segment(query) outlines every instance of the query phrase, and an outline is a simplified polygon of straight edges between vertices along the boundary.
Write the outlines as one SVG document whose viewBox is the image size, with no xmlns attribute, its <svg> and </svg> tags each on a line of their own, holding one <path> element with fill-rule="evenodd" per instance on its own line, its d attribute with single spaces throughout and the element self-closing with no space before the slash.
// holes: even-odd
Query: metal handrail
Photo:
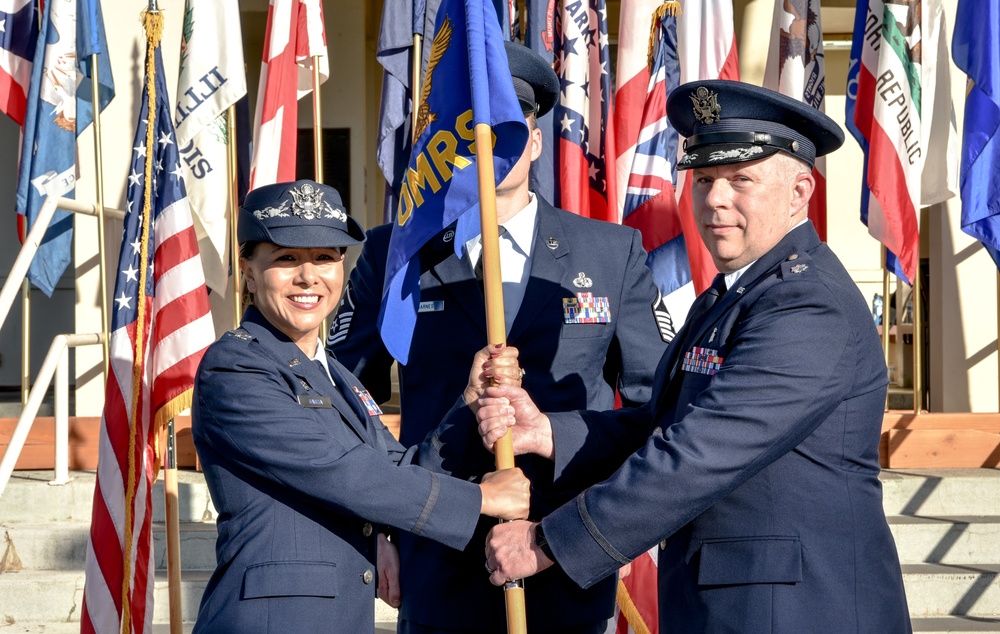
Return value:
<svg viewBox="0 0 1000 634">
<path fill-rule="evenodd" d="M 54 338 L 35 383 L 28 396 L 8 446 L 0 463 L 0 497 L 5 489 L 45 394 L 55 375 L 55 478 L 51 484 L 65 484 L 68 480 L 68 348 L 102 343 L 103 339 L 100 333 L 87 334 L 61 334 Z M 71 212 L 100 217 L 99 206 L 68 198 L 51 196 L 46 198 L 22 246 L 0 293 L 0 329 L 5 322 L 14 301 L 27 275 L 28 269 L 42 241 L 57 208 Z M 121 220 L 125 218 L 125 211 L 104 206 L 104 216 Z"/>
<path fill-rule="evenodd" d="M 4 324 L 14 300 L 27 274 L 28 269 L 57 208 L 76 213 L 98 217 L 98 206 L 67 198 L 50 196 L 46 198 L 32 227 L 25 239 L 8 277 L 0 291 L 0 329 Z M 104 207 L 104 216 L 121 220 L 126 215 L 124 211 L 112 208 Z"/>
<path fill-rule="evenodd" d="M 56 380 L 55 395 L 55 478 L 50 484 L 64 484 L 68 482 L 68 348 L 102 343 L 101 333 L 90 334 L 62 334 L 55 336 L 17 423 L 6 450 L 0 462 L 0 497 L 4 491 L 25 443 L 42 401 L 54 376 Z"/>
</svg>

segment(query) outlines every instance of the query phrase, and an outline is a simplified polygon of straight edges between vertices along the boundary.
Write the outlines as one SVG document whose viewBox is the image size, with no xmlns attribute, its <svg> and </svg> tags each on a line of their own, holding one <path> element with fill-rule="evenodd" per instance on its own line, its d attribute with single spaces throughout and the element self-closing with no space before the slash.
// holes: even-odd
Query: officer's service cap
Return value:
<svg viewBox="0 0 1000 634">
<path fill-rule="evenodd" d="M 261 186 L 248 193 L 240 209 L 237 237 L 240 245 L 250 242 L 267 242 L 290 248 L 318 248 L 345 247 L 362 243 L 365 238 L 361 226 L 348 214 L 339 194 L 333 187 L 307 180 Z"/>
<path fill-rule="evenodd" d="M 551 66 L 539 55 L 524 45 L 515 42 L 504 41 L 506 54 L 517 97 L 525 115 L 534 112 L 539 118 L 549 112 L 555 104 L 559 90 L 559 82 Z"/>
<path fill-rule="evenodd" d="M 667 114 L 672 125 L 686 140 L 684 146 L 685 153 L 678 163 L 678 169 L 737 163 L 765 158 L 780 151 L 800 159 L 812 167 L 816 158 L 838 149 L 844 141 L 843 131 L 836 122 L 815 108 L 776 92 L 749 84 L 731 80 L 702 80 L 679 85 L 668 97 Z"/>
</svg>

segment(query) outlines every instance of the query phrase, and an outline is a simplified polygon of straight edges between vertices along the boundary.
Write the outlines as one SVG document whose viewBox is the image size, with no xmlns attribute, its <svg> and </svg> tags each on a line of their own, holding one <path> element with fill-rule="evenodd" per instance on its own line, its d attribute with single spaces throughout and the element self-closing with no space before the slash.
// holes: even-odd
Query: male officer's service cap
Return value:
<svg viewBox="0 0 1000 634">
<path fill-rule="evenodd" d="M 250 242 L 267 242 L 290 248 L 318 248 L 345 247 L 362 243 L 365 238 L 361 226 L 348 214 L 339 194 L 333 187 L 307 180 L 261 186 L 249 192 L 240 209 L 237 237 L 240 245 Z"/>
<path fill-rule="evenodd" d="M 539 55 L 524 45 L 509 41 L 504 41 L 509 66 L 517 97 L 525 115 L 535 112 L 539 118 L 549 112 L 555 104 L 560 89 L 558 78 L 550 65 Z"/>
<path fill-rule="evenodd" d="M 780 151 L 800 159 L 812 167 L 816 158 L 836 150 L 844 141 L 843 132 L 837 123 L 817 109 L 782 94 L 746 83 L 727 80 L 704 80 L 682 84 L 671 92 L 668 98 L 667 114 L 672 125 L 686 140 L 684 146 L 685 154 L 678 163 L 677 169 L 737 163 L 765 158 Z"/>
</svg>

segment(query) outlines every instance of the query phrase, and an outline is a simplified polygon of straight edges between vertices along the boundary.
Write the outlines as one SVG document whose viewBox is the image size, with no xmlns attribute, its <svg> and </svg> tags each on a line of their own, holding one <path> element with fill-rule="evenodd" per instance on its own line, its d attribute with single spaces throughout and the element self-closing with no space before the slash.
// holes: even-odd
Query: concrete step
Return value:
<svg viewBox="0 0 1000 634">
<path fill-rule="evenodd" d="M 1000 516 L 1000 469 L 901 469 L 883 471 L 880 476 L 883 486 L 883 506 L 887 515 L 914 515 L 935 517 L 948 516 Z"/>
<path fill-rule="evenodd" d="M 70 473 L 71 481 L 64 485 L 49 485 L 55 474 L 51 471 L 15 471 L 0 499 L 0 524 L 54 522 L 59 521 L 90 522 L 96 479 L 95 473 L 91 471 L 74 471 Z M 203 474 L 194 471 L 178 470 L 178 499 L 179 521 L 184 522 L 213 521 L 217 518 Z M 153 484 L 153 522 L 163 522 L 165 518 L 163 481 L 162 477 Z"/>
<path fill-rule="evenodd" d="M 0 533 L 5 532 L 9 535 L 24 568 L 30 570 L 85 570 L 89 524 L 78 522 L 59 522 L 47 524 L 16 523 L 7 525 L 0 525 Z M 181 522 L 180 527 L 180 542 L 181 564 L 183 570 L 213 570 L 216 562 L 215 554 L 216 526 L 214 522 Z M 153 523 L 153 549 L 156 568 L 161 571 L 167 569 L 167 557 L 164 524 Z"/>
<path fill-rule="evenodd" d="M 1000 562 L 1000 516 L 971 516 L 937 517 L 893 515 L 887 519 L 895 540 L 901 563 L 906 564 L 914 563 L 975 564 L 982 562 Z"/>
<path fill-rule="evenodd" d="M 24 571 L 0 575 L 0 631 L 4 634 L 17 630 L 7 630 L 5 625 L 31 623 L 46 628 L 26 631 L 51 633 L 47 626 L 54 624 L 77 623 L 75 632 L 79 632 L 85 576 L 82 571 Z M 201 598 L 210 575 L 208 571 L 185 571 L 181 575 L 182 621 L 194 623 Z M 165 572 L 157 571 L 155 580 L 153 619 L 154 623 L 165 623 L 169 621 L 169 601 L 167 577 Z M 393 632 L 396 619 L 396 610 L 377 598 L 375 604 L 375 619 L 377 623 L 393 624 Z"/>
<path fill-rule="evenodd" d="M 923 634 L 939 633 L 960 634 L 975 634 L 985 632 L 1000 632 L 1000 618 L 966 617 L 950 616 L 946 617 L 927 617 L 911 619 L 913 631 Z"/>
<path fill-rule="evenodd" d="M 953 565 L 939 564 L 902 564 L 904 585 L 911 617 L 962 616 L 1000 618 L 1000 564 Z"/>
</svg>

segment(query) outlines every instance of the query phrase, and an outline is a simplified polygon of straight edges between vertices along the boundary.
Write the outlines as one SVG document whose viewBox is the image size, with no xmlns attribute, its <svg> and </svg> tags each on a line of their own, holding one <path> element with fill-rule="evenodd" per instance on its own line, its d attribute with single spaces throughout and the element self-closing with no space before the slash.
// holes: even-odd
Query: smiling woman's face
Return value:
<svg viewBox="0 0 1000 634">
<path fill-rule="evenodd" d="M 241 258 L 241 267 L 249 291 L 254 294 L 254 304 L 268 321 L 292 340 L 309 356 L 313 355 L 322 322 L 335 308 L 341 297 L 344 269 L 342 248 L 288 248 L 269 243 L 259 243 L 250 258 Z"/>
</svg>

